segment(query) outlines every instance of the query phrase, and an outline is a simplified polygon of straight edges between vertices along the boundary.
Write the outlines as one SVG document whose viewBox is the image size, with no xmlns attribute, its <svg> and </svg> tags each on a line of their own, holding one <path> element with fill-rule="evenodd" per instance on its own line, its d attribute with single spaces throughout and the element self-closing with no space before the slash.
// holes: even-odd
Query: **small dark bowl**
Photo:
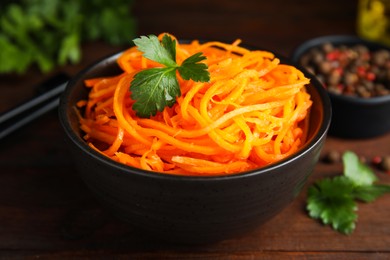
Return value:
<svg viewBox="0 0 390 260">
<path fill-rule="evenodd" d="M 329 131 L 329 135 L 345 138 L 370 138 L 388 133 L 390 130 L 390 95 L 382 96 L 378 97 L 364 98 L 342 95 L 329 92 L 332 105 L 332 120 Z M 331 35 L 312 39 L 305 42 L 296 48 L 292 55 L 292 61 L 299 64 L 303 55 L 313 48 L 318 47 L 328 42 L 336 46 L 341 45 L 352 46 L 358 44 L 362 44 L 372 51 L 383 49 L 390 50 L 388 47 L 372 42 L 370 42 L 355 36 L 345 35 Z"/>
<path fill-rule="evenodd" d="M 104 206 L 116 216 L 132 225 L 148 236 L 170 242 L 189 244 L 216 242 L 249 232 L 274 216 L 289 204 L 299 193 L 317 162 L 325 140 L 331 117 L 331 106 L 327 95 L 320 83 L 312 75 L 306 74 L 313 79 L 308 89 L 314 102 L 310 115 L 310 127 L 308 141 L 297 153 L 279 162 L 260 169 L 227 176 L 201 177 L 176 176 L 145 171 L 120 164 L 98 153 L 89 147 L 83 139 L 75 109 L 76 102 L 86 97 L 87 91 L 83 84 L 84 79 L 99 76 L 117 75 L 119 71 L 116 60 L 120 53 L 100 61 L 76 76 L 68 85 L 61 98 L 59 109 L 60 121 L 66 134 L 66 140 L 69 145 L 71 154 L 83 180 Z"/>
</svg>

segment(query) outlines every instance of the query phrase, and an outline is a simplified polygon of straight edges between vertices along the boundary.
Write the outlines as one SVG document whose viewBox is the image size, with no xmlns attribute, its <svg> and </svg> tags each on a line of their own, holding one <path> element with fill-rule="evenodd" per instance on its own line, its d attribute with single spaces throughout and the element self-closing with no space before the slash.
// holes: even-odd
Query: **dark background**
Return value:
<svg viewBox="0 0 390 260">
<path fill-rule="evenodd" d="M 174 35 L 179 39 L 194 39 L 217 40 L 231 42 L 238 38 L 246 44 L 270 50 L 288 57 L 298 45 L 311 38 L 331 34 L 356 34 L 357 0 L 310 1 L 306 0 L 291 1 L 285 0 L 274 0 L 270 1 L 258 0 L 248 0 L 244 1 L 232 0 L 138 0 L 132 4 L 132 13 L 137 23 L 136 35 L 158 34 L 168 32 Z M 61 67 L 45 75 L 33 68 L 23 75 L 0 75 L 0 88 L 6 98 L 1 99 L 0 112 L 22 101 L 34 93 L 33 86 L 45 79 L 61 71 L 65 71 L 72 76 L 93 62 L 109 54 L 123 49 L 128 46 L 111 46 L 102 42 L 84 43 L 82 51 L 83 58 L 79 64 L 65 67 Z"/>
<path fill-rule="evenodd" d="M 175 34 L 178 38 L 187 39 L 199 38 L 216 39 L 224 41 L 230 41 L 240 38 L 246 43 L 276 51 L 285 55 L 289 55 L 295 46 L 310 38 L 328 34 L 354 34 L 358 0 L 342 0 L 318 1 L 298 0 L 294 1 L 280 0 L 267 1 L 261 0 L 249 0 L 245 1 L 233 0 L 200 0 L 176 1 L 172 0 L 164 1 L 137 1 L 134 7 L 134 13 L 139 22 L 139 32 L 143 34 L 167 32 Z"/>
<path fill-rule="evenodd" d="M 357 230 L 350 236 L 341 235 L 309 218 L 304 210 L 307 186 L 292 204 L 272 220 L 245 236 L 202 247 L 188 247 L 169 245 L 133 233 L 132 228 L 116 219 L 102 209 L 92 196 L 76 172 L 63 141 L 64 135 L 58 121 L 56 111 L 52 111 L 29 125 L 0 141 L 0 259 L 72 259 L 76 258 L 99 259 L 185 259 L 189 258 L 220 259 L 390 259 L 390 199 L 385 196 L 371 204 L 359 204 L 359 218 Z M 273 51 L 288 56 L 301 43 L 313 37 L 332 34 L 356 34 L 357 0 L 305 1 L 276 0 L 267 1 L 253 0 L 244 1 L 220 0 L 157 0 L 135 1 L 132 11 L 137 21 L 137 34 L 142 35 L 168 32 L 180 39 L 198 39 L 230 41 L 240 38 L 244 43 Z M 25 75 L 0 75 L 0 112 L 5 110 L 31 97 L 35 91 L 33 86 L 62 70 L 72 76 L 93 62 L 107 55 L 126 48 L 122 46 L 113 47 L 102 42 L 92 42 L 83 44 L 83 60 L 78 64 L 61 67 L 45 75 L 32 67 Z M 333 150 L 343 151 L 347 149 L 355 151 L 367 158 L 390 153 L 390 135 L 364 140 L 345 140 L 328 136 L 323 153 Z M 319 162 L 307 185 L 323 177 L 338 174 L 343 170 L 340 164 L 331 165 Z M 378 171 L 379 179 L 390 184 L 390 176 Z"/>
</svg>

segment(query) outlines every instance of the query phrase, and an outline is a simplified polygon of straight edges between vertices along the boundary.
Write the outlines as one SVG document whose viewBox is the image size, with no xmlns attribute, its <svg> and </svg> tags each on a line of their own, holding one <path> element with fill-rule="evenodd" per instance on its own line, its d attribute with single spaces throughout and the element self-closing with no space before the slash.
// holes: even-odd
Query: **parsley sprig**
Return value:
<svg viewBox="0 0 390 260">
<path fill-rule="evenodd" d="M 164 66 L 142 70 L 135 75 L 130 87 L 131 97 L 135 102 L 132 107 L 138 117 L 148 117 L 156 115 L 157 111 L 161 111 L 166 107 L 172 107 L 175 103 L 177 97 L 181 96 L 181 92 L 176 73 L 178 71 L 181 77 L 186 80 L 191 80 L 199 82 L 208 82 L 210 78 L 207 64 L 200 62 L 207 58 L 200 52 L 193 55 L 184 60 L 180 66 L 176 61 L 176 40 L 172 39 L 169 35 L 165 34 L 160 42 L 156 35 L 142 36 L 134 40 L 134 43 L 143 54 L 144 57 L 160 64 Z"/>
<path fill-rule="evenodd" d="M 348 151 L 343 154 L 344 175 L 331 178 L 325 178 L 314 183 L 308 190 L 307 207 L 310 217 L 321 220 L 325 225 L 331 225 L 334 230 L 344 234 L 350 234 L 356 229 L 356 222 L 358 217 L 356 212 L 358 208 L 357 201 L 368 202 L 372 202 L 385 193 L 390 193 L 390 185 L 374 184 L 378 179 L 372 170 L 368 166 L 361 162 L 356 154 L 350 151 Z"/>
</svg>

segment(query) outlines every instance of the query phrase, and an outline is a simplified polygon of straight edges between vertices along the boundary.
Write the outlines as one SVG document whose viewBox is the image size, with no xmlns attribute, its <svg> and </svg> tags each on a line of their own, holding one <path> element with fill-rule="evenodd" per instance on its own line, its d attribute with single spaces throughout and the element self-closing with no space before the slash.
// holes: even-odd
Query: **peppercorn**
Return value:
<svg viewBox="0 0 390 260">
<path fill-rule="evenodd" d="M 369 98 L 370 97 L 370 93 L 364 86 L 360 86 L 358 87 L 357 88 L 357 92 L 358 96 L 365 98 Z"/>
<path fill-rule="evenodd" d="M 384 156 L 381 161 L 380 163 L 380 167 L 383 171 L 388 172 L 386 171 L 390 171 L 390 156 Z"/>
<path fill-rule="evenodd" d="M 313 56 L 313 58 L 314 62 L 318 64 L 319 63 L 321 63 L 324 59 L 324 58 L 321 52 L 315 52 Z"/>
<path fill-rule="evenodd" d="M 328 53 L 332 51 L 333 49 L 333 45 L 330 43 L 324 43 L 322 46 L 323 51 L 326 53 Z"/>
<path fill-rule="evenodd" d="M 386 62 L 390 57 L 389 52 L 385 50 L 380 50 L 376 52 L 372 55 L 373 64 L 380 66 L 384 66 Z"/>
<path fill-rule="evenodd" d="M 331 164 L 341 162 L 341 155 L 339 151 L 335 150 L 330 150 L 325 156 L 324 161 L 328 163 L 333 163 Z"/>
<path fill-rule="evenodd" d="M 361 55 L 366 53 L 370 51 L 369 50 L 366 46 L 359 44 L 355 46 L 354 49 L 355 49 L 357 53 Z"/>
<path fill-rule="evenodd" d="M 379 165 L 382 161 L 382 157 L 380 156 L 374 156 L 372 159 L 372 164 L 377 165 Z"/>
<path fill-rule="evenodd" d="M 331 85 L 336 85 L 340 82 L 341 78 L 341 77 L 340 73 L 336 71 L 332 71 L 328 78 L 328 84 Z"/>
<path fill-rule="evenodd" d="M 390 95 L 390 51 L 386 49 L 382 49 L 374 51 L 369 50 L 366 46 L 360 44 L 348 46 L 342 44 L 337 46 L 330 43 L 324 43 L 323 45 L 310 49 L 302 58 L 301 63 L 310 70 L 330 92 L 337 94 L 349 95 L 364 98 L 369 98 L 377 96 Z"/>
<path fill-rule="evenodd" d="M 329 85 L 328 87 L 328 91 L 332 93 L 338 94 L 342 94 L 342 88 L 339 87 L 335 85 Z"/>
<path fill-rule="evenodd" d="M 356 88 L 355 87 L 351 85 L 347 85 L 343 90 L 343 94 L 345 95 L 354 96 L 356 91 Z"/>
<path fill-rule="evenodd" d="M 344 83 L 347 85 L 353 85 L 357 83 L 359 79 L 358 80 L 358 76 L 354 73 L 348 72 L 346 72 L 344 76 Z"/>
<path fill-rule="evenodd" d="M 367 90 L 371 92 L 373 92 L 373 91 L 375 88 L 375 84 L 373 82 L 365 80 L 364 81 L 363 79 L 362 84 L 365 88 Z"/>
<path fill-rule="evenodd" d="M 331 62 L 325 61 L 324 61 L 320 63 L 319 66 L 319 72 L 322 72 L 320 73 L 327 75 L 325 74 L 329 74 L 332 70 L 332 67 L 330 63 Z"/>
<path fill-rule="evenodd" d="M 387 88 L 382 84 L 376 84 L 375 87 L 374 92 L 375 90 L 375 92 L 378 96 L 382 96 L 390 94 L 390 90 L 389 89 L 385 89 Z"/>
</svg>

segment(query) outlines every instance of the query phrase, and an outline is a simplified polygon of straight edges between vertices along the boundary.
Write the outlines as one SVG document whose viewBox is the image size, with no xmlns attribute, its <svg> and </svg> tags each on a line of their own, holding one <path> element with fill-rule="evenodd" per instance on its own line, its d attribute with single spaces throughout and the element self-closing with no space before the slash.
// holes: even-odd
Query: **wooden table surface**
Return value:
<svg viewBox="0 0 390 260">
<path fill-rule="evenodd" d="M 350 236 L 342 235 L 309 218 L 305 210 L 305 202 L 308 184 L 325 176 L 333 176 L 342 172 L 341 164 L 326 164 L 320 161 L 299 197 L 272 220 L 242 237 L 223 241 L 217 244 L 197 247 L 169 245 L 144 237 L 135 236 L 131 227 L 120 221 L 101 208 L 79 177 L 63 143 L 64 135 L 58 121 L 56 111 L 52 111 L 1 141 L 0 146 L 0 259 L 24 259 L 28 258 L 53 259 L 85 258 L 98 259 L 114 258 L 183 259 L 193 258 L 220 259 L 390 259 L 390 198 L 387 194 L 371 204 L 359 203 L 357 230 Z M 201 38 L 228 41 L 240 38 L 246 43 L 268 49 L 289 56 L 296 46 L 309 38 L 331 34 L 355 34 L 355 25 L 357 4 L 355 0 L 309 1 L 305 0 L 295 1 L 280 0 L 266 1 L 200 0 L 136 1 L 133 11 L 138 21 L 138 35 L 169 32 L 181 39 Z M 72 76 L 90 63 L 124 47 L 112 47 L 100 42 L 83 45 L 83 61 L 77 65 L 60 68 L 49 74 L 43 75 L 33 69 L 21 76 L 0 75 L 0 113 L 34 95 L 34 85 L 60 71 L 65 71 Z M 364 140 L 345 140 L 329 136 L 324 147 L 323 154 L 330 150 L 352 150 L 369 159 L 377 155 L 390 155 L 390 134 L 378 137 Z M 390 176 L 377 170 L 380 181 L 390 184 Z"/>
</svg>

